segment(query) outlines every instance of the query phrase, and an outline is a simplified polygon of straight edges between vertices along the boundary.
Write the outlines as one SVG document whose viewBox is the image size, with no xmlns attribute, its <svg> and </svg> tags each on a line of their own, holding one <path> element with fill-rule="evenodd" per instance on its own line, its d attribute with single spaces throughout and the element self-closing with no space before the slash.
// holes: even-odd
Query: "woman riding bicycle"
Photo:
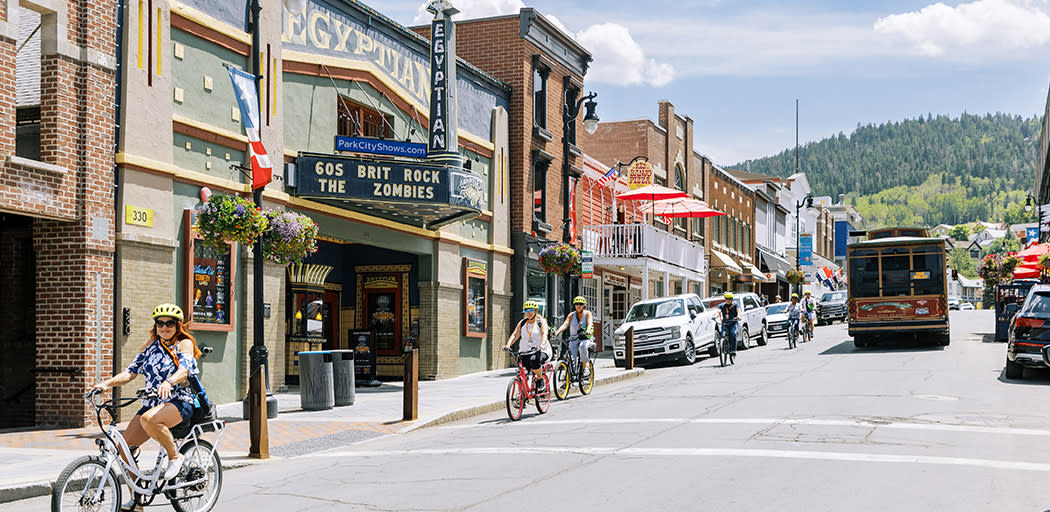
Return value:
<svg viewBox="0 0 1050 512">
<path fill-rule="evenodd" d="M 739 320 L 739 308 L 733 299 L 734 295 L 730 292 L 725 292 L 724 297 L 725 301 L 718 306 L 723 330 L 729 342 L 730 349 L 730 353 L 735 355 L 737 346 L 737 332 Z"/>
<path fill-rule="evenodd" d="M 201 355 L 194 338 L 183 324 L 183 312 L 179 306 L 167 303 L 156 306 L 152 314 L 155 323 L 150 333 L 150 339 L 143 345 L 138 355 L 127 369 L 119 374 L 95 385 L 93 389 L 103 391 L 129 383 L 139 375 L 145 376 L 145 388 L 157 389 L 157 397 L 143 399 L 143 406 L 131 420 L 123 435 L 132 450 L 151 438 L 157 441 L 167 453 L 168 459 L 163 479 L 169 480 L 177 476 L 183 463 L 183 457 L 177 452 L 175 441 L 169 429 L 188 419 L 193 414 L 193 394 L 187 385 L 187 376 L 197 373 L 196 359 Z M 133 500 L 123 506 L 127 510 L 135 505 Z M 127 454 L 122 454 L 125 460 L 131 463 Z"/>
<path fill-rule="evenodd" d="M 573 299 L 573 303 L 575 311 L 570 313 L 565 319 L 563 323 L 555 332 L 556 337 L 569 328 L 571 334 L 570 339 L 569 350 L 578 363 L 580 374 L 585 378 L 586 365 L 583 363 L 589 359 L 589 349 L 590 339 L 593 335 L 593 315 L 586 307 L 586 297 L 578 296 Z M 581 330 L 587 334 L 581 335 Z"/>
<path fill-rule="evenodd" d="M 523 355 L 521 359 L 523 366 L 532 371 L 537 389 L 544 383 L 541 369 L 544 363 L 552 358 L 552 349 L 548 339 L 549 327 L 545 319 L 537 314 L 537 305 L 534 301 L 528 300 L 523 305 L 524 318 L 518 322 L 504 348 L 510 349 L 513 344 L 520 339 L 518 352 Z"/>
<path fill-rule="evenodd" d="M 801 318 L 804 314 L 802 306 L 799 302 L 799 297 L 797 293 L 791 293 L 791 302 L 788 306 L 786 311 L 787 313 L 790 336 L 796 336 L 799 332 Z"/>
</svg>

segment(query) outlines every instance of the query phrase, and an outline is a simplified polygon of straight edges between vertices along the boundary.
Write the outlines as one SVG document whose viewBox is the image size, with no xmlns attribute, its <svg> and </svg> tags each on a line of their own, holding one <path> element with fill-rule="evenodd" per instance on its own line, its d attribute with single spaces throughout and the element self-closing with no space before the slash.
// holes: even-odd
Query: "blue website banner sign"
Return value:
<svg viewBox="0 0 1050 512">
<path fill-rule="evenodd" d="M 1026 230 L 1026 242 L 1038 241 L 1039 237 L 1039 227 L 1027 227 Z"/>
<path fill-rule="evenodd" d="M 802 234 L 800 237 L 799 264 L 803 266 L 812 266 L 812 259 L 813 241 L 812 234 Z"/>
<path fill-rule="evenodd" d="M 837 259 L 846 257 L 849 234 L 849 224 L 845 221 L 835 221 L 835 258 Z"/>
<path fill-rule="evenodd" d="M 403 157 L 425 158 L 427 154 L 427 144 L 406 142 L 340 136 L 336 136 L 334 148 L 338 151 L 344 151 Z"/>
</svg>

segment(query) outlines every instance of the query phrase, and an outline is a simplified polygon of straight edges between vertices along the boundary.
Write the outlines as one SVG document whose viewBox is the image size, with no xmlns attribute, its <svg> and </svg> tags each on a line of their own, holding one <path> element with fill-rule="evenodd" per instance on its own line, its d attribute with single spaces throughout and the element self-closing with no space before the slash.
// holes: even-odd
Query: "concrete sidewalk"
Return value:
<svg viewBox="0 0 1050 512">
<path fill-rule="evenodd" d="M 248 459 L 249 439 L 248 422 L 241 419 L 242 404 L 238 402 L 219 405 L 219 414 L 228 424 L 218 447 L 224 468 L 230 469 L 250 464 L 268 464 L 281 459 L 338 447 L 385 435 L 403 433 L 428 426 L 454 421 L 504 408 L 507 384 L 516 372 L 515 368 L 469 374 L 451 379 L 419 382 L 418 421 L 402 422 L 403 399 L 402 382 L 385 382 L 377 388 L 357 387 L 355 404 L 323 411 L 302 411 L 298 392 L 277 394 L 280 415 L 268 423 L 270 460 Z M 81 429 L 0 431 L 0 503 L 48 494 L 53 481 L 68 463 L 79 456 L 97 454 L 94 439 L 101 436 L 99 428 L 94 425 Z M 639 376 L 644 372 L 640 369 L 628 371 L 614 367 L 609 353 L 596 361 L 596 386 Z M 144 445 L 140 461 L 150 466 L 160 446 L 151 441 Z M 205 439 L 214 440 L 216 434 L 206 434 Z M 578 389 L 573 388 L 572 394 L 578 394 Z"/>
</svg>

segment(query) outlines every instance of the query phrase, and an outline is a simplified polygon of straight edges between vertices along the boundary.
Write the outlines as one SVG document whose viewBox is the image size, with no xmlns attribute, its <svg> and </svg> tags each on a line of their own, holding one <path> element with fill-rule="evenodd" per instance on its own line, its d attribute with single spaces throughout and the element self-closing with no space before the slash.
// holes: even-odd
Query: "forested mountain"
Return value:
<svg viewBox="0 0 1050 512">
<path fill-rule="evenodd" d="M 841 134 L 820 141 L 806 144 L 799 149 L 799 171 L 805 172 L 815 195 L 836 197 L 846 193 L 848 202 L 855 205 L 871 226 L 913 224 L 934 226 L 940 223 L 953 224 L 978 220 L 1017 222 L 1028 220 L 1023 211 L 1026 194 L 1032 187 L 1041 127 L 1041 118 L 998 114 L 975 115 L 965 114 L 958 118 L 928 116 L 878 125 L 859 125 L 851 135 Z M 790 148 L 777 155 L 751 161 L 751 172 L 785 177 L 795 173 L 795 148 Z M 740 163 L 730 167 L 743 170 L 746 164 Z"/>
</svg>

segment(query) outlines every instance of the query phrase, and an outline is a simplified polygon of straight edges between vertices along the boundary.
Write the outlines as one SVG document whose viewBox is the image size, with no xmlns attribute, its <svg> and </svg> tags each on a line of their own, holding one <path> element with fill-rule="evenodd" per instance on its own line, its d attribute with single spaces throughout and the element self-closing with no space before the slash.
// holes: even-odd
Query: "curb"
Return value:
<svg viewBox="0 0 1050 512">
<path fill-rule="evenodd" d="M 449 412 L 428 420 L 422 421 L 416 424 L 407 426 L 399 430 L 397 434 L 407 433 L 416 430 L 453 422 L 499 410 L 505 406 L 505 400 L 499 400 L 484 404 L 465 408 Z M 596 379 L 595 386 L 615 383 L 644 375 L 644 368 L 636 368 L 632 370 L 625 370 L 613 375 Z"/>
<path fill-rule="evenodd" d="M 458 409 L 401 429 L 396 434 L 408 433 L 415 430 L 453 422 L 499 410 L 505 406 L 505 400 L 499 400 L 484 404 Z M 54 480 L 19 484 L 9 487 L 0 487 L 0 504 L 49 495 L 51 491 Z M 645 370 L 641 368 L 636 368 L 632 370 L 624 370 L 612 375 L 595 379 L 595 385 L 606 385 L 642 376 Z M 268 462 L 263 460 L 249 460 L 239 457 L 230 459 L 222 458 L 222 467 L 224 471 L 262 464 Z M 272 457 L 268 460 L 279 460 L 281 459 Z"/>
</svg>

